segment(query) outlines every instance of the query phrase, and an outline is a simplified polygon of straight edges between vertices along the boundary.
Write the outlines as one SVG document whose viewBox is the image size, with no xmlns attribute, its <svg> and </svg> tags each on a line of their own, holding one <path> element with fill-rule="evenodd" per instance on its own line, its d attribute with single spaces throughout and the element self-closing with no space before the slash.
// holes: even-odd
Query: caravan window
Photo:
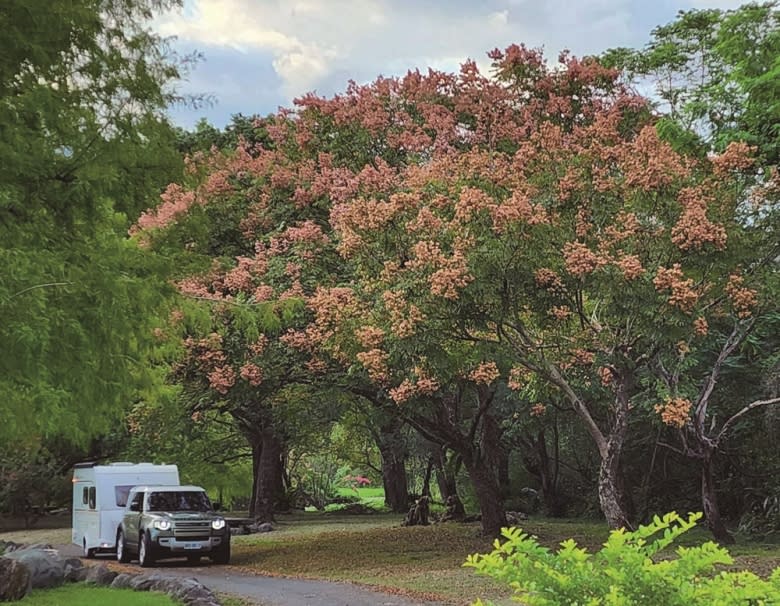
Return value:
<svg viewBox="0 0 780 606">
<path fill-rule="evenodd" d="M 88 498 L 89 502 L 88 505 L 90 509 L 96 509 L 96 489 L 94 486 L 89 488 L 89 493 Z"/>
<path fill-rule="evenodd" d="M 134 485 L 125 485 L 123 486 L 115 486 L 115 501 L 117 506 L 123 508 L 126 506 L 130 490 Z"/>
<path fill-rule="evenodd" d="M 88 496 L 89 492 L 89 488 L 85 486 L 84 488 L 83 486 L 82 497 L 82 503 L 83 505 L 87 505 L 89 501 L 89 497 Z"/>
</svg>

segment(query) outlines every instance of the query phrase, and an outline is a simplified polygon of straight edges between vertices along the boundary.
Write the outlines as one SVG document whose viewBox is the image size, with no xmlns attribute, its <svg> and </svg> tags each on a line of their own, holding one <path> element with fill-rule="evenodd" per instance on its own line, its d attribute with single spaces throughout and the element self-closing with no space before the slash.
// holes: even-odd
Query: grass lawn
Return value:
<svg viewBox="0 0 780 606">
<path fill-rule="evenodd" d="M 382 487 L 362 487 L 354 488 L 342 487 L 337 489 L 338 496 L 347 497 L 357 497 L 360 504 L 379 510 L 384 509 L 384 491 Z M 332 505 L 326 508 L 330 511 L 335 511 L 342 507 L 341 505 Z"/>
<path fill-rule="evenodd" d="M 164 594 L 153 592 L 143 592 L 126 589 L 113 589 L 92 587 L 81 584 L 72 584 L 49 590 L 35 590 L 18 603 L 22 606 L 83 606 L 99 604 L 111 604 L 111 606 L 175 606 L 181 604 Z"/>
<path fill-rule="evenodd" d="M 399 526 L 402 517 L 397 514 L 373 514 L 358 516 L 340 515 L 334 512 L 297 514 L 277 517 L 279 530 L 266 534 L 234 537 L 232 564 L 264 574 L 285 575 L 355 582 L 384 587 L 422 597 L 443 598 L 454 604 L 467 603 L 478 596 L 505 597 L 508 593 L 491 581 L 477 577 L 461 566 L 467 554 L 490 549 L 490 541 L 479 535 L 480 524 L 453 524 L 437 526 L 405 528 Z"/>
<path fill-rule="evenodd" d="M 390 588 L 412 595 L 434 598 L 453 604 L 468 604 L 478 597 L 509 604 L 507 589 L 462 567 L 468 553 L 491 551 L 492 541 L 480 536 L 480 524 L 452 524 L 406 528 L 399 526 L 402 517 L 396 514 L 375 514 L 359 516 L 346 516 L 333 513 L 307 513 L 278 516 L 278 530 L 273 533 L 234 537 L 232 564 L 258 573 L 349 581 Z M 603 523 L 578 520 L 540 519 L 528 520 L 522 527 L 537 536 L 543 545 L 554 548 L 564 539 L 572 537 L 582 546 L 594 552 L 607 537 L 608 530 Z M 780 545 L 744 543 L 732 548 L 737 568 L 749 568 L 760 574 L 767 574 L 780 564 Z M 683 543 L 694 544 L 712 539 L 704 529 L 695 529 Z"/>
</svg>

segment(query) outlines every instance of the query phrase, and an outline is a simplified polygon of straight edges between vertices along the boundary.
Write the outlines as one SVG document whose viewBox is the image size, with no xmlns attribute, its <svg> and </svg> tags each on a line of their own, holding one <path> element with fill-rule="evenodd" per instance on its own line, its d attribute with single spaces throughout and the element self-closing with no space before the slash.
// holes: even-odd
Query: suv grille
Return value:
<svg viewBox="0 0 780 606">
<path fill-rule="evenodd" d="M 193 539 L 207 537 L 210 535 L 210 521 L 176 521 L 173 529 L 175 538 L 191 538 Z"/>
</svg>

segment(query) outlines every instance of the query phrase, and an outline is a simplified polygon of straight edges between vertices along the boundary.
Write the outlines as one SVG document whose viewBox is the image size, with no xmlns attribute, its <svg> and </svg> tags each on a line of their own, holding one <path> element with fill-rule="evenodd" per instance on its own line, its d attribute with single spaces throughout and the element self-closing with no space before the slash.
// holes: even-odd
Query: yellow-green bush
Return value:
<svg viewBox="0 0 780 606">
<path fill-rule="evenodd" d="M 748 571 L 730 572 L 716 570 L 716 566 L 733 564 L 733 560 L 727 550 L 712 542 L 693 547 L 677 547 L 674 554 L 661 554 L 679 536 L 694 526 L 702 514 L 690 514 L 686 521 L 674 512 L 660 518 L 655 516 L 653 523 L 631 532 L 624 529 L 612 531 L 603 548 L 595 554 L 588 553 L 571 539 L 561 542 L 561 548 L 555 553 L 537 543 L 536 539 L 516 528 L 503 529 L 504 542 L 496 541 L 492 553 L 471 555 L 465 565 L 510 586 L 518 601 L 529 606 L 766 606 L 780 604 L 780 569 L 776 569 L 767 581 Z"/>
</svg>

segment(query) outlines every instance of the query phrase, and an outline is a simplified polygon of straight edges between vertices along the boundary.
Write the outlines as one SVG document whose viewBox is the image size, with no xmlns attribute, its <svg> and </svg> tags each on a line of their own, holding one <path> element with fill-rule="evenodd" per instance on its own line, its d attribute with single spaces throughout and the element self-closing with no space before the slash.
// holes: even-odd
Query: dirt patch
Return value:
<svg viewBox="0 0 780 606">
<path fill-rule="evenodd" d="M 28 544 L 45 543 L 56 545 L 67 544 L 71 542 L 71 529 L 68 524 L 68 528 L 61 528 L 53 529 L 49 528 L 26 530 L 4 531 L 0 532 L 0 539 L 6 541 L 12 541 L 16 543 Z"/>
</svg>

